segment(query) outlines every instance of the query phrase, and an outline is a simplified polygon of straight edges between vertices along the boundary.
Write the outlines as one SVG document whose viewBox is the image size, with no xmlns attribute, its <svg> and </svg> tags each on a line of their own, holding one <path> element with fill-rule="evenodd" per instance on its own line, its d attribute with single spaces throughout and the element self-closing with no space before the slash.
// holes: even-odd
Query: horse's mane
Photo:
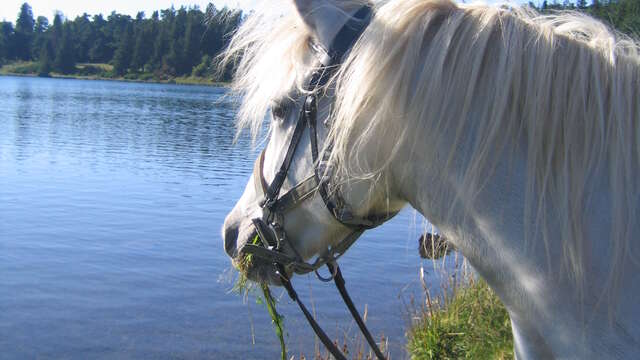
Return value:
<svg viewBox="0 0 640 360">
<path fill-rule="evenodd" d="M 359 161 L 356 154 L 372 139 L 393 138 L 399 144 L 419 141 L 431 144 L 450 156 L 445 167 L 431 170 L 446 179 L 453 167 L 450 163 L 462 137 L 473 134 L 473 139 L 465 139 L 472 147 L 462 174 L 459 199 L 473 199 L 493 170 L 499 154 L 524 148 L 526 152 L 528 179 L 525 201 L 525 217 L 537 219 L 526 236 L 541 236 L 548 246 L 550 239 L 562 239 L 566 268 L 575 280 L 582 281 L 585 237 L 583 219 L 591 204 L 590 190 L 595 186 L 590 180 L 594 174 L 607 174 L 606 184 L 611 198 L 611 288 L 617 290 L 620 271 L 631 257 L 633 231 L 638 229 L 637 204 L 640 194 L 637 177 L 640 164 L 640 50 L 635 41 L 612 30 L 601 22 L 576 12 L 566 11 L 543 15 L 527 7 L 456 4 L 448 0 L 392 0 L 377 7 L 375 17 L 344 63 L 335 79 L 336 100 L 330 137 L 334 145 L 332 159 L 339 163 L 344 174 L 383 173 L 396 154 L 392 150 L 383 164 L 372 167 Z M 238 119 L 240 128 L 249 126 L 255 136 L 271 103 L 301 84 L 311 62 L 307 49 L 310 34 L 294 11 L 275 20 L 254 14 L 242 27 L 232 41 L 226 60 L 242 55 L 233 86 L 243 97 Z M 562 225 L 561 234 L 547 234 L 543 225 L 548 220 L 543 209 L 554 209 L 553 217 Z M 454 142 L 443 143 L 437 136 L 443 133 L 454 134 Z M 425 167 L 435 163 L 430 154 L 419 154 Z"/>
</svg>

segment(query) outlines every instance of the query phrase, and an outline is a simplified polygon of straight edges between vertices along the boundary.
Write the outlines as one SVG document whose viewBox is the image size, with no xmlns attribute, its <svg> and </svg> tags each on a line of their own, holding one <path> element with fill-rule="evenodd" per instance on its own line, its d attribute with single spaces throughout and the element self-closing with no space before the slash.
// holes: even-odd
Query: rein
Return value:
<svg viewBox="0 0 640 360">
<path fill-rule="evenodd" d="M 379 215 L 375 214 L 364 217 L 356 217 L 338 193 L 329 191 L 328 182 L 331 176 L 326 166 L 326 159 L 331 150 L 331 144 L 328 144 L 321 160 L 318 149 L 317 128 L 317 98 L 316 91 L 327 83 L 331 75 L 338 68 L 343 57 L 348 52 L 370 22 L 372 15 L 371 6 L 362 6 L 339 31 L 327 52 L 317 46 L 315 50 L 322 54 L 319 58 L 320 66 L 313 72 L 305 89 L 306 95 L 284 159 L 272 182 L 268 184 L 263 175 L 265 150 L 260 154 L 254 165 L 254 184 L 256 191 L 263 199 L 260 203 L 263 214 L 262 218 L 251 219 L 262 242 L 262 245 L 246 244 L 243 249 L 245 253 L 255 255 L 272 263 L 288 294 L 298 305 L 316 334 L 335 358 L 340 360 L 347 359 L 325 333 L 299 298 L 291 283 L 288 273 L 293 272 L 303 274 L 314 271 L 320 280 L 326 282 L 333 280 L 342 298 L 367 341 L 379 359 L 385 359 L 363 321 L 346 289 L 344 280 L 337 261 L 365 230 L 374 227 L 396 214 Z M 283 226 L 285 213 L 312 197 L 316 192 L 320 194 L 326 207 L 336 220 L 351 229 L 350 233 L 334 246 L 330 246 L 311 263 L 306 262 L 288 239 Z M 280 196 L 281 189 L 289 171 L 296 150 L 307 127 L 309 132 L 314 169 L 313 174 Z M 331 273 L 328 278 L 322 277 L 317 270 L 326 265 Z M 284 252 L 285 245 L 294 252 L 294 257 Z"/>
</svg>

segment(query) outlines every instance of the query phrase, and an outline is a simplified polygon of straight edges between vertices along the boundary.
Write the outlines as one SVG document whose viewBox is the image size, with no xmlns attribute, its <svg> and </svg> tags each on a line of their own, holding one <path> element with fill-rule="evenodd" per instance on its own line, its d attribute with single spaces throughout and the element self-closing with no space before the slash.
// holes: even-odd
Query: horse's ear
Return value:
<svg viewBox="0 0 640 360">
<path fill-rule="evenodd" d="M 292 0 L 293 3 L 298 12 L 306 23 L 307 19 L 311 16 L 312 9 L 316 6 L 319 1 L 315 0 Z M 311 24 L 306 24 L 309 25 Z"/>
<path fill-rule="evenodd" d="M 328 49 L 337 33 L 358 8 L 349 1 L 343 1 L 344 5 L 337 8 L 336 1 L 320 0 L 292 0 L 298 13 L 303 21 L 309 28 L 318 42 L 326 49 Z"/>
<path fill-rule="evenodd" d="M 312 30 L 314 30 L 316 26 L 315 25 L 317 21 L 315 18 L 318 15 L 314 13 L 313 9 L 318 7 L 319 3 L 323 3 L 323 0 L 293 0 L 291 1 L 298 11 L 300 17 L 308 27 Z"/>
</svg>

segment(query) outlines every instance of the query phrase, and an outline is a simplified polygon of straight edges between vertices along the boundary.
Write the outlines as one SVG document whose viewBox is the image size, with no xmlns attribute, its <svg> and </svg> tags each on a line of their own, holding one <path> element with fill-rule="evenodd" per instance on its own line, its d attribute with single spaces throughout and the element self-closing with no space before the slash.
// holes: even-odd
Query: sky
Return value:
<svg viewBox="0 0 640 360">
<path fill-rule="evenodd" d="M 72 20 L 77 16 L 86 13 L 93 15 L 102 13 L 106 17 L 114 10 L 121 14 L 127 14 L 133 17 L 140 11 L 144 11 L 147 17 L 150 17 L 153 11 L 174 7 L 198 5 L 204 11 L 208 3 L 212 2 L 219 8 L 226 6 L 233 8 L 240 8 L 246 11 L 256 8 L 258 4 L 268 0 L 157 0 L 153 1 L 145 0 L 112 0 L 108 1 L 100 0 L 96 1 L 76 0 L 0 0 L 0 21 L 9 21 L 15 23 L 21 6 L 26 1 L 32 8 L 35 17 L 40 16 L 46 16 L 52 22 L 55 11 L 61 11 L 65 17 Z M 529 0 L 474 0 L 478 1 L 491 2 L 513 1 L 523 3 Z M 534 0 L 534 3 L 542 2 L 542 0 Z"/>
<path fill-rule="evenodd" d="M 154 10 L 166 9 L 173 5 L 174 7 L 198 5 L 204 12 L 208 3 L 212 2 L 219 8 L 226 6 L 234 8 L 250 9 L 255 7 L 259 0 L 158 0 L 151 1 L 133 0 L 88 1 L 84 0 L 26 0 L 26 2 L 33 8 L 34 18 L 38 16 L 46 16 L 51 23 L 55 11 L 61 11 L 67 18 L 72 19 L 85 12 L 92 15 L 101 13 L 105 15 L 109 14 L 114 10 L 119 13 L 134 16 L 140 11 L 144 11 L 148 18 Z M 25 1 L 23 0 L 0 0 L 0 20 L 10 21 L 15 23 L 21 6 Z"/>
</svg>

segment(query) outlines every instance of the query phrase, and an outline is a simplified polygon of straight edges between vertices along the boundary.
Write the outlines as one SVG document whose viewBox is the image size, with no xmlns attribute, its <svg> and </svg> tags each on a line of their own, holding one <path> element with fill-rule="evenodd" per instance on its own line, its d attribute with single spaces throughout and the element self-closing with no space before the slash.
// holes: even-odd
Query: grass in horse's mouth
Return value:
<svg viewBox="0 0 640 360">
<path fill-rule="evenodd" d="M 282 360 L 286 360 L 287 356 L 286 347 L 284 339 L 284 317 L 277 312 L 276 307 L 276 301 L 272 295 L 268 285 L 269 284 L 263 283 L 258 284 L 263 294 L 264 301 L 258 297 L 257 302 L 260 303 L 264 303 L 272 320 L 275 330 L 280 342 Z M 253 258 L 253 254 L 243 254 L 238 264 L 239 275 L 233 290 L 239 293 L 246 293 L 250 288 L 249 280 L 247 276 L 247 273 L 252 264 Z M 257 234 L 252 241 L 252 245 L 257 245 L 262 242 Z"/>
</svg>

